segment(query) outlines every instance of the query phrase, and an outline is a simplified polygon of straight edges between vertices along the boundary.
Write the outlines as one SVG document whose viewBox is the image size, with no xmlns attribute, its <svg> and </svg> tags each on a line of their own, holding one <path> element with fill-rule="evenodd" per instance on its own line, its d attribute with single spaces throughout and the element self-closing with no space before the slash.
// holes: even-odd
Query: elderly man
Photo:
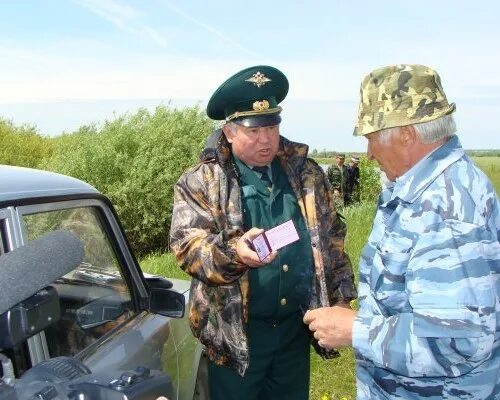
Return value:
<svg viewBox="0 0 500 400">
<path fill-rule="evenodd" d="M 365 136 L 368 141 L 368 157 L 376 160 L 393 184 L 381 193 L 373 228 L 360 260 L 359 312 L 336 307 L 308 311 L 304 318 L 321 345 L 328 348 L 352 344 L 356 353 L 358 399 L 498 399 L 500 392 L 500 314 L 499 291 L 500 251 L 500 219 L 498 198 L 491 183 L 464 152 L 455 133 L 455 124 L 451 114 L 455 111 L 455 104 L 448 104 L 437 72 L 423 65 L 398 65 L 375 70 L 362 81 L 359 117 L 354 134 Z"/>
<path fill-rule="evenodd" d="M 307 146 L 289 141 L 280 135 L 281 108 L 278 104 L 286 97 L 289 83 L 282 72 L 270 66 L 255 66 L 239 72 L 220 85 L 207 105 L 207 115 L 214 120 L 227 120 L 221 132 L 217 132 L 209 138 L 200 163 L 185 173 L 176 184 L 171 231 L 171 247 L 179 263 L 192 277 L 189 318 L 193 332 L 206 347 L 209 364 L 209 385 L 211 400 L 280 399 L 307 399 L 309 394 L 309 362 L 310 334 L 302 319 L 303 309 L 347 303 L 356 296 L 350 262 L 343 249 L 345 227 L 336 214 L 326 177 L 319 166 L 307 156 Z M 254 249 L 252 242 L 259 234 L 287 222 L 288 228 L 280 230 L 282 241 L 291 243 L 261 259 Z"/>
</svg>

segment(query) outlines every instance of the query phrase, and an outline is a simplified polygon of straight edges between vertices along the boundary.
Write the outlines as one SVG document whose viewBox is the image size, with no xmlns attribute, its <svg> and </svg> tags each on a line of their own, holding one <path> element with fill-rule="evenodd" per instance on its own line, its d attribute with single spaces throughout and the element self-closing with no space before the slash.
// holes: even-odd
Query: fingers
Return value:
<svg viewBox="0 0 500 400">
<path fill-rule="evenodd" d="M 317 340 L 319 346 L 323 348 L 327 348 L 328 349 L 329 347 L 326 340 L 320 339 Z"/>
<path fill-rule="evenodd" d="M 265 231 L 263 230 L 265 229 L 253 227 L 255 228 L 252 228 L 243 234 L 245 235 L 241 236 L 251 241 L 252 240 Z"/>
<path fill-rule="evenodd" d="M 321 309 L 308 310 L 305 314 L 303 318 L 303 322 L 308 325 L 309 330 L 314 332 L 318 330 L 322 325 L 322 320 L 321 316 L 322 312 L 320 311 L 323 309 L 319 308 Z"/>
<path fill-rule="evenodd" d="M 309 310 L 304 314 L 303 321 L 306 324 L 310 324 L 312 321 L 314 319 L 312 310 Z"/>
<path fill-rule="evenodd" d="M 352 331 L 354 321 L 357 315 L 357 312 L 343 305 L 340 306 L 325 307 L 307 311 L 303 319 L 304 323 L 308 324 L 310 330 L 320 346 L 326 348 L 334 348 L 352 345 Z"/>
<path fill-rule="evenodd" d="M 267 256 L 269 257 L 266 257 L 263 261 L 263 263 L 270 263 L 275 259 L 277 255 L 277 251 L 274 251 Z"/>
<path fill-rule="evenodd" d="M 247 240 L 242 236 L 238 241 L 236 247 L 236 251 L 239 257 L 243 263 L 251 267 L 257 267 L 263 265 L 258 256 L 256 252 L 251 249 Z"/>
<path fill-rule="evenodd" d="M 265 260 L 261 261 L 256 253 L 253 248 L 252 240 L 259 235 L 264 232 L 264 229 L 258 228 L 252 228 L 241 236 L 236 245 L 236 251 L 239 257 L 243 263 L 251 267 L 260 267 L 265 265 L 273 261 L 276 256 L 276 252 L 271 253 Z"/>
</svg>

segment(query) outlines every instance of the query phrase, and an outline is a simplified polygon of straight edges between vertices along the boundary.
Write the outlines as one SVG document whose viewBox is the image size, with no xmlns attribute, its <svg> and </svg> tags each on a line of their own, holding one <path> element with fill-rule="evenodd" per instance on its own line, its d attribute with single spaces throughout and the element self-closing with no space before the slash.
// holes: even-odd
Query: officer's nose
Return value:
<svg viewBox="0 0 500 400">
<path fill-rule="evenodd" d="M 264 143 L 269 142 L 272 134 L 272 131 L 267 127 L 260 127 L 258 133 L 258 138 L 259 142 Z"/>
</svg>

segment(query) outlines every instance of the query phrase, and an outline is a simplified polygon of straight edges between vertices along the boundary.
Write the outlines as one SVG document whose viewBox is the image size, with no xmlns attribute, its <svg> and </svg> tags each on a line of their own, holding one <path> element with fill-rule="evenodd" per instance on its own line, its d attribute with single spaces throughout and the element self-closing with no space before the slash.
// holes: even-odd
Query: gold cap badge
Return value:
<svg viewBox="0 0 500 400">
<path fill-rule="evenodd" d="M 254 111 L 264 111 L 269 109 L 269 103 L 267 100 L 264 100 L 260 101 L 255 101 L 252 106 Z"/>
<path fill-rule="evenodd" d="M 267 83 L 271 81 L 272 80 L 268 78 L 263 74 L 259 71 L 258 71 L 249 78 L 244 81 L 250 82 L 257 86 L 259 88 Z"/>
</svg>

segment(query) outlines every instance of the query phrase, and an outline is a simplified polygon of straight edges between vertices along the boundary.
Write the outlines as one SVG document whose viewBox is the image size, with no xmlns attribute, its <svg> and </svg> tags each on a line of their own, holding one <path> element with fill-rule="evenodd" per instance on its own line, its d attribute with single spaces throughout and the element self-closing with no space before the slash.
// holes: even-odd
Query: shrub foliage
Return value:
<svg viewBox="0 0 500 400">
<path fill-rule="evenodd" d="M 367 201 L 373 203 L 377 199 L 381 189 L 380 175 L 380 171 L 375 161 L 370 160 L 365 157 L 360 157 L 360 189 L 360 198 L 361 202 Z"/>
<path fill-rule="evenodd" d="M 14 126 L 12 122 L 0 118 L 0 164 L 20 166 L 33 168 L 37 167 L 44 158 L 50 157 L 52 150 L 50 139 L 41 136 L 37 134 L 35 127 L 26 125 L 20 126 Z"/>
<path fill-rule="evenodd" d="M 122 115 L 111 121 L 106 121 L 101 129 L 97 129 L 93 126 L 85 126 L 75 133 L 62 135 L 54 140 L 54 155 L 42 165 L 45 169 L 59 172 L 87 181 L 109 197 L 115 206 L 136 253 L 143 254 L 153 251 L 160 251 L 168 249 L 168 234 L 171 218 L 173 202 L 173 186 L 184 170 L 196 163 L 206 138 L 213 128 L 212 122 L 196 107 L 178 110 L 165 106 L 160 106 L 152 113 L 143 108 L 133 115 Z"/>
</svg>

